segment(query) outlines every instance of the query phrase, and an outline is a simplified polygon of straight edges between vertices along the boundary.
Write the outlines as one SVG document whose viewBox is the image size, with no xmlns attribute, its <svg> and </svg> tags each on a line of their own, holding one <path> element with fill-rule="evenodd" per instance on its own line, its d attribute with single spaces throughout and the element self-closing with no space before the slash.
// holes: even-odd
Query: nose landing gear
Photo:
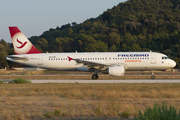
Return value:
<svg viewBox="0 0 180 120">
<path fill-rule="evenodd" d="M 151 72 L 151 79 L 155 79 L 155 76 L 153 70 Z"/>
</svg>

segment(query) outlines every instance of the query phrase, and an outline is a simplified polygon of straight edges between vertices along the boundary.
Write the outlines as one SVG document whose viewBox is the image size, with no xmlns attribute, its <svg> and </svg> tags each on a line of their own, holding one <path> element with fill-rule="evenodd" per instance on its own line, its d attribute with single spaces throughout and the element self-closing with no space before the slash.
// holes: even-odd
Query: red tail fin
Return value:
<svg viewBox="0 0 180 120">
<path fill-rule="evenodd" d="M 36 49 L 32 44 L 25 36 L 18 28 L 19 27 L 9 27 L 10 35 L 11 33 L 11 38 L 12 40 L 15 53 L 16 54 L 31 54 L 42 53 Z"/>
</svg>

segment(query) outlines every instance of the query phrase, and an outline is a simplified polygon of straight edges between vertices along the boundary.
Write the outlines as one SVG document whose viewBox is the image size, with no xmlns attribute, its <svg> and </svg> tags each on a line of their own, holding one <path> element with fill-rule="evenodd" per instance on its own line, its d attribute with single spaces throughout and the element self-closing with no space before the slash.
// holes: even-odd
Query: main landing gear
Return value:
<svg viewBox="0 0 180 120">
<path fill-rule="evenodd" d="M 99 76 L 97 74 L 93 74 L 92 77 L 93 80 L 98 79 Z"/>
<path fill-rule="evenodd" d="M 151 72 L 151 79 L 155 79 L 155 76 L 153 70 Z"/>
<path fill-rule="evenodd" d="M 93 81 L 94 80 L 99 78 L 98 74 L 99 72 L 99 70 L 94 70 L 94 74 L 92 76 Z"/>
</svg>

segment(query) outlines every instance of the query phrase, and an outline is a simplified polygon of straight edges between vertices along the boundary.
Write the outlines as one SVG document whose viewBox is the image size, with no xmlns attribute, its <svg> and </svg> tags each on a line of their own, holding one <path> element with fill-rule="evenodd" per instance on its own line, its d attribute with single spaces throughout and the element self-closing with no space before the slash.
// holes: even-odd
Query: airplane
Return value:
<svg viewBox="0 0 180 120">
<path fill-rule="evenodd" d="M 100 52 L 77 52 L 71 53 L 73 52 L 59 53 L 43 53 L 37 50 L 32 44 L 19 29 L 18 27 L 9 27 L 9 29 L 14 49 L 16 55 L 9 55 L 5 57 L 9 61 L 15 62 L 17 63 L 35 67 L 40 68 L 55 70 L 62 71 L 79 71 L 94 72 L 93 76 L 92 74 L 92 79 L 98 79 L 98 73 L 102 72 L 100 73 L 108 74 L 111 76 L 124 76 L 125 72 L 125 70 L 142 70 L 146 71 L 148 70 L 152 71 L 151 79 L 155 79 L 155 76 L 153 70 L 163 70 L 173 68 L 176 66 L 176 62 L 173 60 L 169 58 L 164 54 L 155 52 Z"/>
</svg>

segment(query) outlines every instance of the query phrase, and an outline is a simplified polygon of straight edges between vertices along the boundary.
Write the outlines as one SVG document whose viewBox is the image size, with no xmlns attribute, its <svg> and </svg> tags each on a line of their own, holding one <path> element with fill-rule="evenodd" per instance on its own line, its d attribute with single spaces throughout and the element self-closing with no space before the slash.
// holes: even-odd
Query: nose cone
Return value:
<svg viewBox="0 0 180 120">
<path fill-rule="evenodd" d="M 173 59 L 172 61 L 172 67 L 174 68 L 176 65 L 176 63 Z"/>
</svg>

